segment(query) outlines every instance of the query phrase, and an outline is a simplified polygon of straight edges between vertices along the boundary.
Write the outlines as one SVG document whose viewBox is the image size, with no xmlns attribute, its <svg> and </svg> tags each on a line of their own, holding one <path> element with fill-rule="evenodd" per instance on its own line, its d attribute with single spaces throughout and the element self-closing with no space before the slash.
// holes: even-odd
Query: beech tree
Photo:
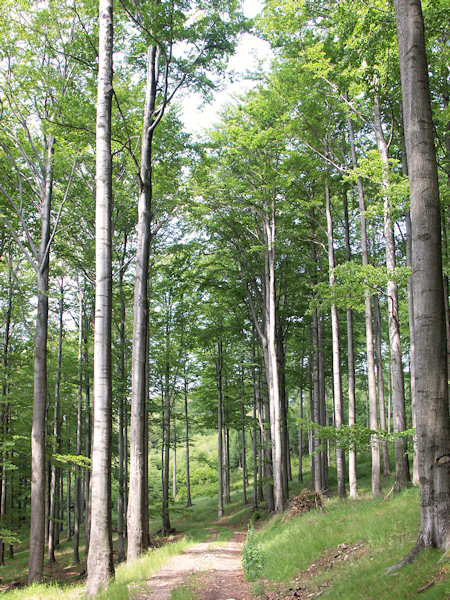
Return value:
<svg viewBox="0 0 450 600">
<path fill-rule="evenodd" d="M 93 597 L 106 586 L 114 571 L 112 556 L 111 487 L 112 392 L 111 371 L 111 303 L 112 299 L 111 234 L 112 188 L 111 123 L 111 112 L 113 89 L 113 0 L 99 0 L 99 59 L 96 134 L 96 294 L 94 330 L 94 344 L 93 439 L 91 484 L 92 488 L 89 553 L 87 563 L 88 576 L 87 581 L 87 596 Z"/>
<path fill-rule="evenodd" d="M 428 77 L 423 18 L 420 0 L 394 0 L 399 51 L 406 146 L 410 187 L 412 239 L 412 279 L 414 306 L 416 396 L 416 416 L 421 518 L 420 530 L 415 547 L 396 567 L 410 561 L 423 547 L 437 547 L 447 552 L 449 546 L 449 477 L 448 464 L 450 453 L 450 431 L 449 427 L 445 313 L 443 297 L 441 234 L 441 213 Z"/>
</svg>

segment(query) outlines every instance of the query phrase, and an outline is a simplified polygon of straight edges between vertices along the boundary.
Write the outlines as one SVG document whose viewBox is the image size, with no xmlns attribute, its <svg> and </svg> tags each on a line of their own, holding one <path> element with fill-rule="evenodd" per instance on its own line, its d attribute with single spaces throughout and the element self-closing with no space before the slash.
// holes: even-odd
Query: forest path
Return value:
<svg viewBox="0 0 450 600">
<path fill-rule="evenodd" d="M 214 540 L 217 534 L 205 542 L 192 546 L 180 555 L 175 556 L 157 573 L 149 578 L 136 596 L 132 595 L 135 600 L 169 600 L 173 590 L 185 583 L 191 575 L 195 575 L 198 586 L 195 596 L 196 600 L 250 600 L 250 595 L 241 564 L 241 553 L 245 538 L 245 532 L 235 531 L 230 541 L 216 546 Z"/>
</svg>

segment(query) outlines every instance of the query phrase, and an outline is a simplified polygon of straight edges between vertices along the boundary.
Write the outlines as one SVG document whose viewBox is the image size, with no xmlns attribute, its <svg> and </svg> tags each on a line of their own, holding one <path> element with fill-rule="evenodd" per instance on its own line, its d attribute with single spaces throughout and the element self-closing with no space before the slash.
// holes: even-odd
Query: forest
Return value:
<svg viewBox="0 0 450 600">
<path fill-rule="evenodd" d="M 0 571 L 2 581 L 22 580 L 20 574 L 7 576 L 21 552 L 26 552 L 28 586 L 53 580 L 45 570 L 57 564 L 61 543 L 70 544 L 70 565 L 80 565 L 84 594 L 91 599 L 106 591 L 120 562 L 135 563 L 159 540 L 178 533 L 177 512 L 193 510 L 204 496 L 214 503 L 214 521 L 223 522 L 237 498 L 251 521 L 281 518 L 292 496 L 307 487 L 323 502 L 335 500 L 341 511 L 357 515 L 358 502 L 413 502 L 418 512 L 412 542 L 387 565 L 395 572 L 416 559 L 423 549 L 436 548 L 448 558 L 450 436 L 448 382 L 450 355 L 449 276 L 450 133 L 448 4 L 441 0 L 263 0 L 257 17 L 247 18 L 242 0 L 115 0 L 3 0 L 0 5 Z M 182 117 L 193 94 L 206 105 L 237 76 L 226 68 L 242 37 L 251 34 L 270 43 L 270 58 L 245 74 L 250 89 L 229 101 L 214 124 L 195 135 L 188 131 Z M 255 532 L 250 524 L 247 549 Z"/>
</svg>

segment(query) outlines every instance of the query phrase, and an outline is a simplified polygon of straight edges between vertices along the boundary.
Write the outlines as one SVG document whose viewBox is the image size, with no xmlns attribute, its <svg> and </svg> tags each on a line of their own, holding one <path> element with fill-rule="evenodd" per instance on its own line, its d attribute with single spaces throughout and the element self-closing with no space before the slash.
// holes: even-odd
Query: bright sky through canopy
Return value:
<svg viewBox="0 0 450 600">
<path fill-rule="evenodd" d="M 233 73 L 233 82 L 225 81 L 224 89 L 214 94 L 214 100 L 209 104 L 202 104 L 202 100 L 199 94 L 188 94 L 181 99 L 182 116 L 186 130 L 192 133 L 200 133 L 219 120 L 219 114 L 226 104 L 232 101 L 234 97 L 241 95 L 250 90 L 255 85 L 254 81 L 245 79 L 246 73 L 256 70 L 259 61 L 270 58 L 271 53 L 269 44 L 253 35 L 247 33 L 242 35 L 235 54 L 230 60 L 227 72 Z M 242 0 L 244 15 L 249 18 L 256 17 L 263 7 L 262 0 Z"/>
</svg>

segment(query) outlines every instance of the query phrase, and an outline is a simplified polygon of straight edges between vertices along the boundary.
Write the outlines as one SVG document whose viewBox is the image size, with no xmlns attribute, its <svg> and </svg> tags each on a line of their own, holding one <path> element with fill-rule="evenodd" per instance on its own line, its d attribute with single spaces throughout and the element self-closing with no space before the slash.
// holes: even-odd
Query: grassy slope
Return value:
<svg viewBox="0 0 450 600">
<path fill-rule="evenodd" d="M 366 461 L 359 464 L 361 500 L 341 503 L 334 497 L 327 501 L 322 511 L 314 511 L 284 523 L 279 515 L 269 519 L 261 512 L 264 521 L 258 529 L 257 536 L 264 558 L 261 580 L 254 585 L 255 598 L 264 598 L 266 589 L 276 585 L 281 590 L 301 585 L 311 593 L 322 591 L 321 598 L 350 600 L 354 599 L 369 600 L 374 599 L 405 600 L 418 597 L 417 589 L 423 587 L 445 568 L 448 572 L 418 596 L 426 600 L 449 598 L 448 565 L 438 564 L 439 554 L 435 551 L 423 552 L 417 560 L 393 577 L 384 577 L 384 569 L 406 554 L 415 542 L 419 523 L 418 490 L 411 489 L 398 496 L 375 501 L 370 498 L 370 477 L 370 464 Z M 171 556 L 180 552 L 189 544 L 207 539 L 214 530 L 220 529 L 218 541 L 228 539 L 232 528 L 244 528 L 251 515 L 250 507 L 243 507 L 238 485 L 239 474 L 236 473 L 235 491 L 232 495 L 232 504 L 226 508 L 226 516 L 219 528 L 216 521 L 217 498 L 195 495 L 193 508 L 185 509 L 181 501 L 171 506 L 171 520 L 178 533 L 185 534 L 185 538 L 151 551 L 130 566 L 123 564 L 118 566 L 115 580 L 101 600 L 126 600 L 150 574 L 158 570 Z M 69 586 L 35 586 L 11 592 L 5 595 L 6 600 L 49 600 L 57 598 L 74 600 L 83 596 L 84 583 L 79 581 Z M 323 565 L 313 576 L 302 574 L 313 563 L 319 566 L 324 556 L 331 556 L 339 544 L 358 545 L 360 550 L 346 560 L 335 560 L 331 570 Z M 0 568 L 0 576 L 4 581 L 27 573 L 28 551 L 17 552 L 15 560 Z M 70 565 L 71 544 L 63 544 L 57 555 L 58 565 Z M 291 495 L 298 493 L 300 487 L 309 484 L 308 472 L 304 483 L 292 482 Z M 150 528 L 154 533 L 160 526 L 159 518 L 154 513 Z M 188 599 L 181 588 L 173 598 Z M 384 493 L 388 494 L 392 481 L 384 481 Z M 330 470 L 330 486 L 334 490 L 333 474 Z M 195 599 L 195 580 L 190 585 Z M 297 575 L 303 581 L 295 583 Z"/>
<path fill-rule="evenodd" d="M 418 489 L 410 489 L 397 496 L 376 501 L 371 499 L 367 489 L 368 479 L 360 478 L 361 500 L 340 502 L 334 497 L 327 501 L 322 511 L 315 510 L 286 522 L 282 522 L 282 516 L 274 517 L 257 532 L 256 538 L 263 556 L 263 563 L 260 576 L 266 583 L 256 583 L 254 587 L 256 597 L 263 597 L 263 589 L 272 585 L 282 590 L 291 587 L 306 587 L 311 593 L 321 591 L 320 599 L 403 600 L 417 597 L 418 590 L 434 580 L 433 585 L 420 594 L 420 598 L 438 600 L 450 597 L 449 572 L 448 564 L 437 563 L 441 556 L 438 551 L 431 550 L 424 552 L 411 564 L 392 576 L 384 576 L 385 569 L 403 557 L 415 543 L 420 519 Z M 339 554 L 339 543 L 359 548 L 344 560 L 335 556 Z M 322 560 L 324 565 L 311 573 L 305 572 L 311 564 L 320 565 Z M 385 494 L 389 491 L 390 481 L 386 481 Z"/>
</svg>

